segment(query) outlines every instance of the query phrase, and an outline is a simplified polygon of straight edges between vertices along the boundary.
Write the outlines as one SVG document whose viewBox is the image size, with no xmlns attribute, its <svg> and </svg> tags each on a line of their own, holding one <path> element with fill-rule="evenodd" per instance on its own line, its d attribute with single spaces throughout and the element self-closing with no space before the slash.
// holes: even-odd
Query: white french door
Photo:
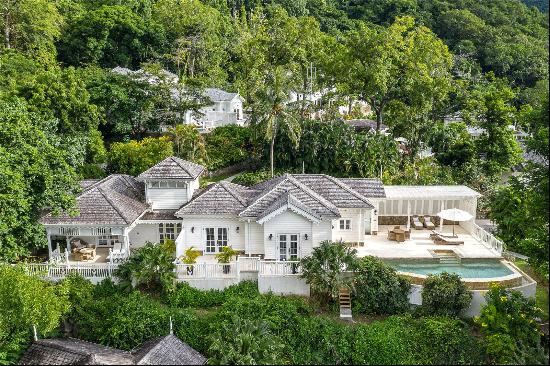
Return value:
<svg viewBox="0 0 550 366">
<path fill-rule="evenodd" d="M 207 253 L 212 253 L 221 252 L 223 247 L 228 246 L 228 229 L 224 227 L 218 228 L 205 228 L 206 240 L 206 244 L 205 248 Z"/>
<path fill-rule="evenodd" d="M 293 260 L 298 260 L 299 256 L 298 257 L 299 249 L 299 234 L 292 234 L 289 233 L 285 234 L 278 234 L 278 260 L 282 261 Z"/>
</svg>

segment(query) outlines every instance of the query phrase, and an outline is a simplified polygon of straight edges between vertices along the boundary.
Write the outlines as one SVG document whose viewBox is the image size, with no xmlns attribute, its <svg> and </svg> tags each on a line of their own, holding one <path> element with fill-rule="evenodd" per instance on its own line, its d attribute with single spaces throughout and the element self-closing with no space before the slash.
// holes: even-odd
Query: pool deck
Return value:
<svg viewBox="0 0 550 366">
<path fill-rule="evenodd" d="M 387 239 L 387 232 L 394 226 L 384 226 L 380 225 L 378 235 L 367 236 L 364 246 L 356 248 L 360 257 L 371 255 L 382 258 L 434 258 L 430 250 L 453 250 L 459 257 L 466 258 L 501 258 L 501 255 L 495 251 L 488 248 L 474 238 L 460 226 L 455 226 L 455 233 L 459 240 L 465 241 L 463 245 L 436 245 L 429 237 L 431 231 L 426 229 L 422 230 L 411 229 L 411 239 L 404 242 L 398 243 Z M 447 235 L 452 234 L 453 227 L 449 225 L 445 225 L 442 232 Z M 439 233 L 439 227 L 435 230 Z"/>
</svg>

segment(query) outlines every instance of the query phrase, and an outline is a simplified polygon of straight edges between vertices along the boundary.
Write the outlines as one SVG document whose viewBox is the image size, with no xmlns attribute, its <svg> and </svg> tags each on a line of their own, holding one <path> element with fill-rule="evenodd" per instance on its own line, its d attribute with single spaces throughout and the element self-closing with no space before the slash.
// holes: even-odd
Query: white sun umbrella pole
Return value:
<svg viewBox="0 0 550 366">
<path fill-rule="evenodd" d="M 453 208 L 451 209 L 443 210 L 437 214 L 442 220 L 446 220 L 453 221 L 453 237 L 455 234 L 455 226 L 454 222 L 460 222 L 467 221 L 473 218 L 473 216 L 469 213 L 459 209 Z"/>
</svg>

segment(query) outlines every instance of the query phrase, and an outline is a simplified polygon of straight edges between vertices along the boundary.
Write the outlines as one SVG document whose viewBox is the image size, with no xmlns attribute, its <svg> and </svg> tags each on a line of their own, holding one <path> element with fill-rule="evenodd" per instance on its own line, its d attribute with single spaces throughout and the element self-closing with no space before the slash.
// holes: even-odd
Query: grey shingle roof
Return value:
<svg viewBox="0 0 550 366">
<path fill-rule="evenodd" d="M 304 184 L 300 182 L 291 175 L 287 174 L 274 179 L 274 183 L 265 185 L 264 191 L 244 210 L 238 215 L 242 217 L 256 217 L 260 215 L 275 201 L 283 194 L 290 192 L 295 198 L 308 207 L 313 210 L 319 215 L 323 217 L 340 217 L 339 212 L 336 206 L 314 191 Z"/>
<path fill-rule="evenodd" d="M 339 178 L 340 181 L 367 198 L 383 198 L 386 196 L 385 192 L 384 187 L 380 179 L 362 178 Z"/>
<path fill-rule="evenodd" d="M 313 190 L 338 207 L 345 208 L 374 208 L 370 201 L 365 197 L 345 184 L 339 179 L 327 175 L 315 174 L 299 174 L 297 175 L 293 175 L 294 178 L 303 183 Z"/>
<path fill-rule="evenodd" d="M 131 223 L 141 215 L 147 208 L 144 197 L 144 190 L 143 183 L 138 182 L 132 176 L 115 174 L 87 186 L 76 199 L 77 203 L 76 208 L 79 214 L 73 217 L 64 212 L 58 216 L 54 216 L 50 213 L 43 216 L 40 221 L 44 224 L 87 224 L 126 225 Z"/>
<path fill-rule="evenodd" d="M 27 350 L 19 362 L 22 365 L 67 365 L 78 364 L 85 365 L 89 364 L 104 365 L 118 365 L 133 364 L 133 356 L 128 352 L 100 345 L 71 338 L 65 339 L 46 339 L 35 341 Z"/>
<path fill-rule="evenodd" d="M 76 364 L 87 365 L 201 365 L 206 363 L 206 358 L 201 354 L 172 334 L 147 341 L 134 351 L 128 352 L 105 346 L 72 338 L 45 339 L 36 341 L 28 348 L 19 362 L 22 365 L 72 365 Z"/>
<path fill-rule="evenodd" d="M 279 198 L 258 216 L 258 220 L 260 220 L 283 207 L 295 208 L 304 212 L 310 215 L 319 221 L 321 218 L 319 214 L 309 207 L 305 205 L 297 199 L 290 193 L 287 192 L 279 197 Z"/>
<path fill-rule="evenodd" d="M 208 97 L 210 99 L 214 102 L 225 101 L 229 101 L 233 99 L 239 93 L 230 93 L 220 89 L 214 88 L 205 88 L 205 93 Z"/>
<path fill-rule="evenodd" d="M 228 182 L 222 181 L 210 185 L 197 193 L 191 201 L 184 205 L 176 212 L 175 216 L 196 215 L 216 215 L 225 214 L 236 215 L 248 206 L 248 201 L 251 191 L 245 187 Z"/>
<path fill-rule="evenodd" d="M 201 175 L 206 169 L 202 166 L 173 156 L 165 159 L 139 175 L 137 178 L 138 180 L 157 179 L 179 179 L 186 180 L 195 179 Z"/>
<path fill-rule="evenodd" d="M 206 358 L 197 351 L 173 335 L 169 335 L 146 342 L 136 350 L 131 352 L 135 358 L 135 363 L 139 365 L 202 365 L 206 363 Z"/>
<path fill-rule="evenodd" d="M 175 214 L 177 210 L 158 210 L 147 212 L 139 219 L 143 221 L 152 220 L 179 220 L 175 215 Z"/>
</svg>

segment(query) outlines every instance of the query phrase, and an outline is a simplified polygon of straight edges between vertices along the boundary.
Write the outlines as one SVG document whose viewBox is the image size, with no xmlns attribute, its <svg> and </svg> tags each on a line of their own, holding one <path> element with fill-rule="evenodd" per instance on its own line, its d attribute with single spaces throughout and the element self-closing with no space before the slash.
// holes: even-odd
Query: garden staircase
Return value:
<svg viewBox="0 0 550 366">
<path fill-rule="evenodd" d="M 444 252 L 439 252 L 438 251 L 437 256 L 439 259 L 439 263 L 444 265 L 455 266 L 459 266 L 461 262 L 460 257 L 457 256 L 457 254 L 451 251 L 448 251 Z"/>
<path fill-rule="evenodd" d="M 340 318 L 345 320 L 352 321 L 351 300 L 350 292 L 349 288 L 341 288 L 339 291 L 339 296 L 340 314 Z"/>
</svg>

